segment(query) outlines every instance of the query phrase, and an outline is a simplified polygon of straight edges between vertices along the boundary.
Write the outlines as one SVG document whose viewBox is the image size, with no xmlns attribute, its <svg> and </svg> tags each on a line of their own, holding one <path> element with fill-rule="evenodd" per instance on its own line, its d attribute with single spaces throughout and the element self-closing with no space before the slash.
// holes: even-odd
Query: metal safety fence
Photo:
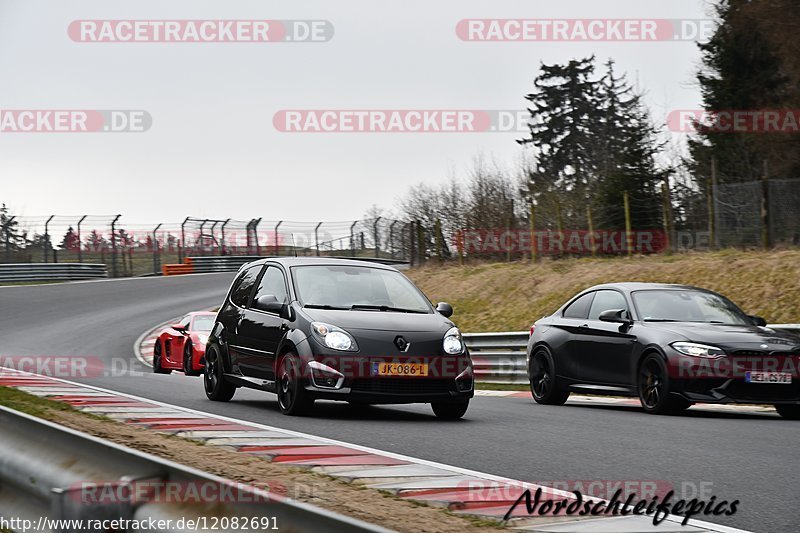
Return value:
<svg viewBox="0 0 800 533">
<path fill-rule="evenodd" d="M 7 263 L 0 265 L 0 283 L 34 282 L 43 281 L 68 281 L 98 279 L 107 278 L 108 274 L 107 266 L 103 264 L 69 263 Z"/>
<path fill-rule="evenodd" d="M 81 527 L 79 521 L 109 521 L 169 524 L 160 531 L 189 531 L 193 527 L 183 525 L 189 520 L 196 524 L 203 523 L 203 517 L 229 518 L 218 522 L 233 524 L 236 516 L 238 526 L 220 527 L 218 531 L 279 529 L 290 531 L 387 533 L 386 529 L 283 497 L 249 485 L 238 483 L 82 433 L 0 406 L 0 446 L 4 452 L 0 458 L 0 517 L 12 517 L 32 524 L 29 530 L 72 532 L 102 529 Z M 184 501 L 176 497 L 156 498 L 149 491 L 181 486 L 189 496 Z M 220 494 L 210 503 L 197 496 Z M 253 522 L 258 523 L 258 527 L 240 527 Z M 265 516 L 271 518 L 267 526 L 261 521 Z M 44 527 L 59 522 L 61 527 Z M 143 486 L 148 492 L 143 497 Z"/>
</svg>

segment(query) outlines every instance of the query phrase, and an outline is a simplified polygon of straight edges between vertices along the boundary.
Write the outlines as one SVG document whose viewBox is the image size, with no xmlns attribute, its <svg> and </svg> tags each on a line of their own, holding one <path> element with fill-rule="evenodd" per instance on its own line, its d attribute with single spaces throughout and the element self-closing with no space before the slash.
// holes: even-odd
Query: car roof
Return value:
<svg viewBox="0 0 800 533">
<path fill-rule="evenodd" d="M 267 262 L 276 263 L 280 264 L 286 267 L 315 265 L 320 266 L 327 265 L 368 267 L 379 268 L 389 270 L 398 270 L 391 266 L 377 261 L 379 260 L 359 259 L 350 259 L 330 257 L 283 257 L 266 257 L 246 264 L 249 266 L 263 264 Z"/>
<path fill-rule="evenodd" d="M 603 289 L 614 289 L 621 290 L 625 292 L 630 292 L 638 290 L 666 289 L 667 290 L 691 290 L 707 292 L 713 292 L 706 289 L 699 288 L 694 286 L 678 284 L 655 283 L 639 282 L 618 282 L 596 285 L 586 289 L 581 292 L 586 292 Z"/>
</svg>

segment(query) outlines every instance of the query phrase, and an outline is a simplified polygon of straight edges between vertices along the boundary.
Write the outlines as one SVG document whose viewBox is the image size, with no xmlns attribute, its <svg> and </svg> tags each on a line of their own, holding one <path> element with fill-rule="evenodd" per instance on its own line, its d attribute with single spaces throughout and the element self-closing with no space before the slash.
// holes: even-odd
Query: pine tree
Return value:
<svg viewBox="0 0 800 533">
<path fill-rule="evenodd" d="M 566 218 L 578 218 L 597 178 L 596 137 L 600 120 L 598 113 L 598 82 L 592 79 L 594 71 L 594 56 L 578 60 L 572 60 L 566 65 L 541 65 L 541 71 L 534 81 L 536 91 L 525 96 L 531 105 L 530 137 L 517 141 L 521 144 L 530 144 L 535 150 L 536 163 L 529 177 L 528 195 L 533 201 L 558 202 L 563 209 Z M 554 198 L 553 191 L 562 193 Z"/>
<path fill-rule="evenodd" d="M 74 230 L 72 226 L 69 226 L 61 242 L 60 247 L 63 250 L 77 251 L 81 244 L 77 234 Z"/>
<path fill-rule="evenodd" d="M 610 59 L 606 64 L 606 72 L 600 83 L 599 99 L 602 109 L 602 124 L 601 133 L 598 137 L 598 171 L 600 176 L 591 204 L 604 215 L 603 222 L 607 229 L 624 229 L 623 195 L 627 190 L 631 203 L 631 219 L 633 228 L 652 229 L 661 227 L 661 194 L 659 190 L 660 182 L 668 177 L 668 172 L 657 168 L 655 156 L 663 146 L 657 139 L 657 130 L 653 125 L 648 111 L 641 100 L 641 95 L 635 93 L 624 75 L 617 77 L 614 70 L 614 62 Z"/>
<path fill-rule="evenodd" d="M 0 205 L 0 242 L 4 251 L 7 255 L 20 250 L 25 245 L 25 237 L 19 231 L 18 221 L 14 219 L 5 203 Z"/>
<path fill-rule="evenodd" d="M 749 0 L 720 0 L 715 10 L 720 23 L 709 42 L 699 44 L 702 55 L 702 68 L 697 77 L 701 90 L 704 109 L 710 112 L 761 110 L 774 110 L 788 107 L 786 97 L 792 89 L 785 74 L 785 67 L 765 32 L 764 23 L 750 16 L 753 6 Z M 763 160 L 781 158 L 774 151 L 786 147 L 787 133 L 762 134 L 701 131 L 689 143 L 692 170 L 697 174 L 707 176 L 712 158 L 717 160 L 718 182 L 752 181 L 763 176 Z M 778 12 L 772 22 L 780 22 L 780 13 Z"/>
<path fill-rule="evenodd" d="M 87 239 L 87 247 L 93 251 L 98 252 L 108 247 L 108 243 L 96 230 L 92 230 L 92 231 Z"/>
<path fill-rule="evenodd" d="M 623 193 L 627 190 L 632 200 L 632 223 L 639 228 L 661 227 L 659 182 L 666 178 L 666 173 L 658 169 L 655 156 L 661 148 L 648 111 L 624 77 L 615 75 L 613 60 L 606 64 L 606 73 L 599 79 L 594 78 L 595 60 L 594 56 L 580 60 L 572 60 L 566 65 L 544 65 L 534 83 L 538 91 L 525 97 L 534 104 L 529 110 L 531 114 L 531 137 L 517 142 L 533 145 L 536 161 L 528 176 L 526 196 L 538 205 L 537 212 L 549 221 L 549 227 L 586 227 L 586 207 L 590 205 L 599 216 L 597 229 L 616 229 L 624 227 Z"/>
</svg>

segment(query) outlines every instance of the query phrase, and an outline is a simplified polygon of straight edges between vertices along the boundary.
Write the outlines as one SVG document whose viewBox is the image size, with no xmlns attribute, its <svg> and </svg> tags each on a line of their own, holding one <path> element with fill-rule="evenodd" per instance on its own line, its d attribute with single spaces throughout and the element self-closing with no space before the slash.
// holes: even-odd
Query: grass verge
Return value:
<svg viewBox="0 0 800 533">
<path fill-rule="evenodd" d="M 722 293 L 739 305 L 748 313 L 763 316 L 770 323 L 800 323 L 800 250 L 764 251 L 723 250 L 716 252 L 679 254 L 668 256 L 641 256 L 630 258 L 568 258 L 557 260 L 544 259 L 535 263 L 528 261 L 458 265 L 429 265 L 406 272 L 432 301 L 449 301 L 455 308 L 454 322 L 465 332 L 526 331 L 534 321 L 553 312 L 577 292 L 595 284 L 628 281 L 674 283 L 694 285 Z"/>
</svg>

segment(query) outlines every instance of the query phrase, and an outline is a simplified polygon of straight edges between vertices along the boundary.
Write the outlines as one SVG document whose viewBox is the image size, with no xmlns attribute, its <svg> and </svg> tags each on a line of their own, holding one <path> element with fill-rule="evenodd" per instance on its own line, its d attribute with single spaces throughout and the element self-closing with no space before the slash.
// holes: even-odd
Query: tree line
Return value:
<svg viewBox="0 0 800 533">
<path fill-rule="evenodd" d="M 527 227 L 533 205 L 536 229 L 586 229 L 592 217 L 595 228 L 612 229 L 625 228 L 624 196 L 627 191 L 632 227 L 652 229 L 670 227 L 674 229 L 705 229 L 708 224 L 712 177 L 720 185 L 764 179 L 800 179 L 800 134 L 789 132 L 730 133 L 699 127 L 678 150 L 663 140 L 667 125 L 657 123 L 643 101 L 643 94 L 632 87 L 625 74 L 618 73 L 611 59 L 601 64 L 592 56 L 553 64 L 541 64 L 531 91 L 524 95 L 530 115 L 528 136 L 517 141 L 524 147 L 518 163 L 510 169 L 478 157 L 466 175 L 437 186 L 420 184 L 411 188 L 401 205 L 402 216 L 433 228 L 437 218 L 446 234 L 462 229 L 493 229 L 511 226 Z M 696 73 L 704 110 L 711 114 L 731 110 L 800 110 L 800 11 L 795 0 L 718 0 L 712 7 L 717 24 L 710 41 L 698 44 L 702 61 Z"/>
</svg>

